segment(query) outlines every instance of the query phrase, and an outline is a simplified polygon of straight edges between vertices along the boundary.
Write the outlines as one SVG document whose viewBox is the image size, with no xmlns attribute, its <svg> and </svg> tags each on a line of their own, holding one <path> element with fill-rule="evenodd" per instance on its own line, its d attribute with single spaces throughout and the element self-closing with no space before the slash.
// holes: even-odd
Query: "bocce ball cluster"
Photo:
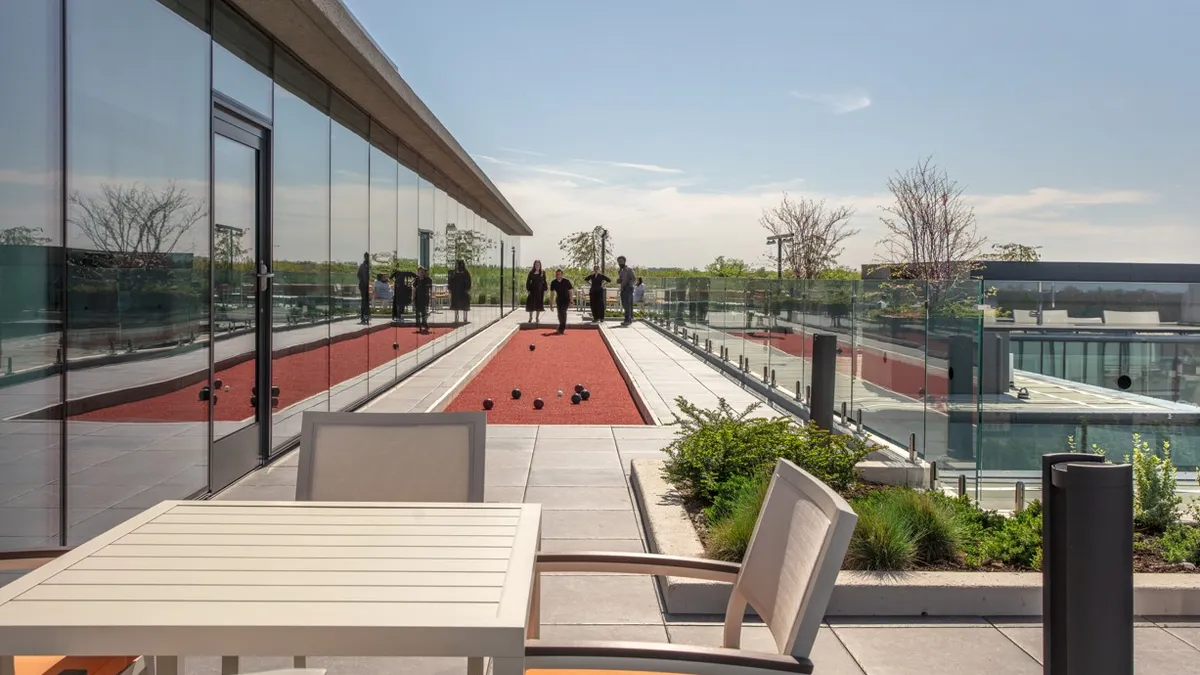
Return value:
<svg viewBox="0 0 1200 675">
<path fill-rule="evenodd" d="M 585 385 L 578 383 L 574 385 L 574 392 L 571 396 L 571 403 L 577 405 L 590 399 L 590 392 Z M 495 404 L 493 398 L 484 398 L 483 405 L 484 410 L 492 410 Z M 534 399 L 533 404 L 535 409 L 540 410 L 544 408 L 545 404 L 544 400 L 540 397 Z M 519 400 L 522 396 L 522 391 L 518 388 L 514 388 L 510 393 L 512 400 Z M 534 344 L 529 344 L 529 351 L 533 352 L 536 348 Z M 557 396 L 563 397 L 563 391 L 558 389 Z"/>
</svg>

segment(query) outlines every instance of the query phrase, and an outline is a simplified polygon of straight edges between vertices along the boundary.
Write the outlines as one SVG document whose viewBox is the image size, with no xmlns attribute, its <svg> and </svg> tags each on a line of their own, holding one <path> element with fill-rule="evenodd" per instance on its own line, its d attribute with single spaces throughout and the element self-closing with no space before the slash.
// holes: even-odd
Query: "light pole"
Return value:
<svg viewBox="0 0 1200 675">
<path fill-rule="evenodd" d="M 789 233 L 785 234 L 778 234 L 767 237 L 766 243 L 769 245 L 773 243 L 777 245 L 777 279 L 782 281 L 782 251 L 784 242 L 790 242 L 794 240 L 794 234 Z"/>
<path fill-rule="evenodd" d="M 601 241 L 600 271 L 603 275 L 606 271 L 606 244 L 608 233 L 606 229 L 600 226 Z"/>
</svg>

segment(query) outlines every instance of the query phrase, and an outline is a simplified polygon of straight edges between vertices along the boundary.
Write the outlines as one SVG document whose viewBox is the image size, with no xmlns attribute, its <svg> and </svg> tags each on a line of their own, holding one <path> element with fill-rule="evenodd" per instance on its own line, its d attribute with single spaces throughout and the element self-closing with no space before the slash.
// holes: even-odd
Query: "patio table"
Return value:
<svg viewBox="0 0 1200 675">
<path fill-rule="evenodd" d="M 154 655 L 157 675 L 177 675 L 180 655 L 467 657 L 470 671 L 482 675 L 483 657 L 492 657 L 494 675 L 523 675 L 526 627 L 536 619 L 538 596 L 534 567 L 540 540 L 540 504 L 169 501 L 157 505 L 0 589 L 0 675 L 12 675 L 12 655 Z"/>
</svg>

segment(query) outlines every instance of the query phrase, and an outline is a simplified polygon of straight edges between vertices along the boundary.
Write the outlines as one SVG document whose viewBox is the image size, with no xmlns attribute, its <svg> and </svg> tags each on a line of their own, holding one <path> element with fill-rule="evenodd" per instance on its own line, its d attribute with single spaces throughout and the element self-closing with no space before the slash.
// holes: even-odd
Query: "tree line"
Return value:
<svg viewBox="0 0 1200 675">
<path fill-rule="evenodd" d="M 885 235 L 879 240 L 873 268 L 887 270 L 891 278 L 951 281 L 967 277 L 990 260 L 1034 262 L 1040 260 L 1040 247 L 1013 242 L 991 242 L 979 234 L 974 209 L 964 195 L 966 189 L 928 156 L 910 168 L 896 172 L 886 183 L 893 202 L 880 208 Z M 787 277 L 802 279 L 858 279 L 859 271 L 838 263 L 848 240 L 861 232 L 850 224 L 856 213 L 855 208 L 806 197 L 794 198 L 785 192 L 777 205 L 763 209 L 758 222 L 770 235 L 783 237 L 781 249 L 768 252 L 769 265 L 756 265 L 738 258 L 719 256 L 703 268 L 653 268 L 654 276 L 697 276 L 742 278 L 771 278 L 779 267 Z M 558 244 L 565 267 L 584 271 L 595 265 L 614 266 L 613 239 L 602 226 L 565 236 Z"/>
</svg>

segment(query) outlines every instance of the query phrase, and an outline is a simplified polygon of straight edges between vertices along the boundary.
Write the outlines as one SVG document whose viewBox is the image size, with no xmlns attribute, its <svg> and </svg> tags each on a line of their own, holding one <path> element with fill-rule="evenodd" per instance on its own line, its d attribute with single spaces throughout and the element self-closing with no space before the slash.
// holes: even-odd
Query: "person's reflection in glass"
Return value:
<svg viewBox="0 0 1200 675">
<path fill-rule="evenodd" d="M 460 311 L 462 315 L 461 322 L 465 324 L 468 320 L 468 315 L 470 308 L 470 293 L 472 286 L 472 279 L 464 260 L 459 259 L 450 274 L 448 282 L 451 308 L 454 313 L 454 324 L 460 324 Z"/>
<path fill-rule="evenodd" d="M 413 281 L 413 295 L 415 318 L 419 332 L 428 334 L 429 330 L 428 318 L 432 291 L 432 281 L 425 267 L 418 267 L 416 276 Z"/>
<path fill-rule="evenodd" d="M 408 306 L 413 303 L 413 288 L 410 280 L 416 278 L 416 274 L 412 272 L 396 269 L 389 275 L 394 283 L 394 287 L 392 319 L 394 324 L 402 324 L 404 314 Z"/>
</svg>

